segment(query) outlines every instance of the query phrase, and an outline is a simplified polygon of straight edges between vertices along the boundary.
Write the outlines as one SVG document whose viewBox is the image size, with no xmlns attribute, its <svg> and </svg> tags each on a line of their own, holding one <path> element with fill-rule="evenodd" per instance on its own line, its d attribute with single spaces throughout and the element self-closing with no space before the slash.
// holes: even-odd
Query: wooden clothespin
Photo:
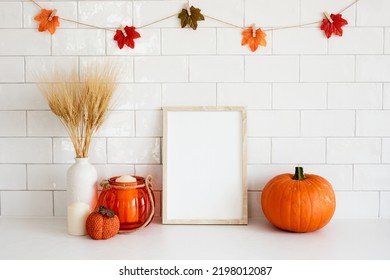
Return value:
<svg viewBox="0 0 390 280">
<path fill-rule="evenodd" d="M 327 18 L 330 23 L 333 23 L 333 21 L 329 14 L 326 12 L 324 12 L 325 17 Z"/>
<path fill-rule="evenodd" d="M 256 37 L 256 28 L 255 24 L 252 24 L 252 37 Z"/>
<path fill-rule="evenodd" d="M 187 12 L 189 16 L 191 16 L 191 12 L 189 2 L 187 2 L 186 7 Z"/>
<path fill-rule="evenodd" d="M 127 38 L 127 34 L 123 26 L 124 25 L 120 25 L 120 27 L 119 27 L 125 38 L 126 36 Z"/>
<path fill-rule="evenodd" d="M 56 15 L 57 11 L 57 9 L 53 9 L 48 19 L 48 21 L 52 21 L 53 17 Z"/>
</svg>

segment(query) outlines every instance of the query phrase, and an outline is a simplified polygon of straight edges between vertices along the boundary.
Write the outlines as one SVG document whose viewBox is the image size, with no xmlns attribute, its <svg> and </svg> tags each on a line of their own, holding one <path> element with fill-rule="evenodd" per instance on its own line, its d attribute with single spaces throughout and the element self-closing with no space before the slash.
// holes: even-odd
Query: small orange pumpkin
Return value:
<svg viewBox="0 0 390 280">
<path fill-rule="evenodd" d="M 99 240 L 104 239 L 108 239 L 116 235 L 119 231 L 120 224 L 119 219 L 115 212 L 103 206 L 100 206 L 98 211 L 91 213 L 88 217 L 86 221 L 86 230 L 88 234 L 92 239 Z"/>
<path fill-rule="evenodd" d="M 263 212 L 270 223 L 279 228 L 287 231 L 298 232 L 309 232 L 317 230 L 325 226 L 331 219 L 334 213 L 336 205 L 335 194 L 331 185 L 327 180 L 320 176 L 311 174 L 304 175 L 302 167 L 295 167 L 295 174 L 282 174 L 275 177 L 267 183 L 262 192 L 261 200 Z"/>
</svg>

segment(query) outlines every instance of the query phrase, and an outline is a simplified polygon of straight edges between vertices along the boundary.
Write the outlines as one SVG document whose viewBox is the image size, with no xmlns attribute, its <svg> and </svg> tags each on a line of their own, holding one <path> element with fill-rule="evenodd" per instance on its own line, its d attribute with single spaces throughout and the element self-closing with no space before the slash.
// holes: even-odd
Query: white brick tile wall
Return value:
<svg viewBox="0 0 390 280">
<path fill-rule="evenodd" d="M 0 137 L 3 136 L 25 136 L 26 134 L 26 116 L 25 112 L 21 111 L 0 111 Z"/>
<path fill-rule="evenodd" d="M 0 138 L 0 163 L 52 163 L 52 138 Z"/>
<path fill-rule="evenodd" d="M 168 0 L 164 1 L 133 1 L 133 25 L 139 27 L 159 20 L 163 17 L 167 16 L 172 16 L 172 17 L 161 22 L 154 24 L 153 23 L 153 27 L 176 27 L 180 24 L 180 20 L 177 17 L 178 11 L 183 8 L 184 8 L 186 1 L 182 0 Z"/>
<path fill-rule="evenodd" d="M 135 82 L 184 82 L 188 81 L 188 58 L 181 56 L 159 56 L 157 57 L 136 57 L 134 62 L 135 72 Z M 169 71 L 165 68 L 169 65 Z"/>
<path fill-rule="evenodd" d="M 101 137 L 130 137 L 135 135 L 135 117 L 133 111 L 109 111 L 106 120 L 102 126 L 98 132 L 97 130 L 96 136 Z"/>
<path fill-rule="evenodd" d="M 383 81 L 388 82 L 390 81 L 390 56 L 386 55 L 358 55 L 356 58 L 356 80 L 364 82 L 379 82 Z"/>
<path fill-rule="evenodd" d="M 271 139 L 267 138 L 248 138 L 247 141 L 247 160 L 248 164 L 261 164 L 270 163 L 271 159 Z"/>
<path fill-rule="evenodd" d="M 380 163 L 381 153 L 381 140 L 378 138 L 328 138 L 327 141 L 327 162 L 330 163 Z"/>
<path fill-rule="evenodd" d="M 55 55 L 104 55 L 106 51 L 105 38 L 105 31 L 98 29 L 65 29 L 52 35 L 52 54 Z"/>
<path fill-rule="evenodd" d="M 384 84 L 383 102 L 383 109 L 390 109 L 390 84 Z"/>
<path fill-rule="evenodd" d="M 390 54 L 390 28 L 386 28 L 385 31 L 385 37 L 384 41 L 385 39 L 384 53 L 386 54 Z"/>
<path fill-rule="evenodd" d="M 280 174 L 290 173 L 290 174 L 294 173 L 294 169 L 295 165 L 291 164 L 292 165 L 281 165 L 264 164 L 260 165 L 248 165 L 248 190 L 262 190 L 269 181 L 274 177 Z"/>
<path fill-rule="evenodd" d="M 337 191 L 336 194 L 336 210 L 333 218 L 378 218 L 379 214 L 379 192 L 371 192 L 345 191 Z M 364 205 L 364 207 L 361 206 Z"/>
<path fill-rule="evenodd" d="M 361 1 L 357 6 L 357 26 L 383 26 L 390 25 L 390 18 L 387 16 L 390 11 L 390 2 L 386 0 L 373 0 L 369 1 Z"/>
<path fill-rule="evenodd" d="M 264 215 L 261 206 L 261 192 L 257 192 L 251 191 L 249 192 L 248 193 L 248 206 L 249 204 L 248 211 L 248 215 L 251 217 L 259 217 L 264 218 Z"/>
<path fill-rule="evenodd" d="M 330 83 L 328 86 L 328 109 L 382 109 L 382 83 Z"/>
<path fill-rule="evenodd" d="M 55 191 L 53 192 L 54 196 L 54 216 L 59 217 L 66 217 L 67 209 L 67 200 L 66 191 Z"/>
<path fill-rule="evenodd" d="M 378 111 L 361 111 L 357 112 L 356 120 L 357 122 L 356 132 L 357 136 L 390 136 L 390 126 L 387 124 L 390 119 L 390 111 Z M 374 122 L 377 125 L 373 125 Z"/>
<path fill-rule="evenodd" d="M 66 129 L 59 119 L 50 111 L 29 111 L 27 114 L 27 124 L 28 122 L 27 135 L 34 137 L 51 136 L 64 137 L 68 135 Z"/>
<path fill-rule="evenodd" d="M 248 115 L 247 130 L 247 135 L 251 137 L 284 136 L 299 136 L 299 111 L 250 111 L 246 114 Z"/>
<path fill-rule="evenodd" d="M 262 56 L 260 57 L 246 57 L 245 62 L 245 81 L 248 82 L 298 82 L 299 78 L 299 56 Z"/>
<path fill-rule="evenodd" d="M 137 126 L 136 135 L 138 137 L 162 137 L 163 132 L 162 129 L 162 111 L 137 111 L 136 114 L 136 128 Z"/>
<path fill-rule="evenodd" d="M 380 192 L 380 217 L 383 218 L 390 218 L 390 192 Z"/>
<path fill-rule="evenodd" d="M 340 165 L 333 164 L 329 165 L 303 165 L 306 174 L 315 174 L 320 176 L 328 180 L 331 184 L 334 190 L 352 190 L 353 180 L 353 165 Z"/>
<path fill-rule="evenodd" d="M 48 110 L 49 108 L 46 103 L 40 92 L 35 84 L 0 84 L 0 110 Z"/>
<path fill-rule="evenodd" d="M 27 166 L 27 179 L 28 183 L 27 188 L 29 190 L 66 190 L 66 176 L 69 165 L 44 165 L 32 164 Z"/>
<path fill-rule="evenodd" d="M 44 81 L 56 82 L 56 71 L 59 69 L 67 69 L 69 73 L 73 70 L 78 71 L 78 57 L 64 57 L 60 56 L 56 57 L 52 56 L 51 57 L 35 56 L 25 57 L 26 65 L 26 82 L 39 82 Z"/>
<path fill-rule="evenodd" d="M 244 60 L 242 57 L 234 56 L 194 56 L 190 58 L 189 66 L 190 76 L 190 81 L 193 82 L 242 82 L 244 78 Z"/>
<path fill-rule="evenodd" d="M 162 84 L 162 105 L 165 106 L 215 106 L 217 101 L 216 100 L 216 85 L 212 83 L 174 83 L 170 84 Z"/>
<path fill-rule="evenodd" d="M 218 106 L 243 106 L 250 110 L 257 109 L 270 109 L 272 102 L 272 89 L 271 84 L 263 83 L 219 83 L 217 86 L 217 90 L 218 94 L 217 98 Z"/>
<path fill-rule="evenodd" d="M 329 54 L 383 54 L 383 44 L 384 36 L 382 28 L 357 28 L 349 27 L 344 29 L 342 38 L 337 36 L 329 40 Z M 366 38 L 363 41 L 362 38 Z"/>
<path fill-rule="evenodd" d="M 113 65 L 118 68 L 118 75 L 117 79 L 118 83 L 126 83 L 133 82 L 133 73 L 134 63 L 132 57 L 101 56 L 94 57 L 96 56 L 87 56 L 79 58 L 80 64 L 79 62 L 80 68 L 80 78 L 83 82 L 85 79 L 85 75 L 90 71 L 91 65 L 98 65 L 102 67 L 106 65 Z"/>
<path fill-rule="evenodd" d="M 326 54 L 328 46 L 326 37 L 320 32 L 318 32 L 318 28 L 299 28 L 295 29 L 290 29 L 278 30 L 273 32 L 273 53 L 276 54 Z"/>
<path fill-rule="evenodd" d="M 82 1 L 78 3 L 78 18 L 80 22 L 84 22 L 93 25 L 104 27 L 110 27 L 117 28 L 121 25 L 126 26 L 124 25 L 132 26 L 132 2 L 128 1 Z"/>
<path fill-rule="evenodd" d="M 0 3 L 0 28 L 21 28 L 22 26 L 22 3 L 3 2 L 5 3 Z"/>
<path fill-rule="evenodd" d="M 42 191 L 3 191 L 1 194 L 1 206 L 2 208 L 1 215 L 10 217 L 23 216 L 34 217 L 49 216 L 53 216 L 53 201 L 52 192 Z"/>
<path fill-rule="evenodd" d="M 128 164 L 127 165 L 123 164 L 94 164 L 98 174 L 98 181 L 101 182 L 102 180 L 106 180 L 112 177 L 122 175 L 134 175 L 135 173 L 134 169 L 134 165 Z"/>
<path fill-rule="evenodd" d="M 354 81 L 354 75 L 355 57 L 350 55 L 330 55 L 326 56 L 301 56 L 301 69 L 300 73 L 301 81 L 306 82 L 350 82 Z"/>
<path fill-rule="evenodd" d="M 160 138 L 109 138 L 107 145 L 108 159 L 108 163 L 126 163 L 149 164 L 157 164 L 161 162 L 160 155 Z"/>
<path fill-rule="evenodd" d="M 24 80 L 24 58 L 22 57 L 15 57 L 9 56 L 11 57 L 0 57 L 0 82 L 5 83 L 19 82 L 23 82 Z M 3 52 L 1 51 L 0 51 L 1 54 Z"/>
<path fill-rule="evenodd" d="M 64 163 L 73 164 L 74 162 L 75 154 L 72 142 L 69 138 L 53 138 L 53 162 L 57 164 L 58 163 Z M 91 144 L 89 151 L 89 161 L 92 163 L 107 163 L 107 145 L 106 138 L 98 138 L 96 137 L 92 139 Z"/>
<path fill-rule="evenodd" d="M 321 138 L 274 138 L 272 141 L 272 163 L 296 164 L 313 163 L 325 163 L 325 139 Z"/>
<path fill-rule="evenodd" d="M 327 103 L 327 87 L 325 83 L 273 83 L 273 109 L 326 109 Z"/>
<path fill-rule="evenodd" d="M 21 164 L 1 164 L 0 167 L 0 190 L 26 190 L 26 166 Z M 12 178 L 12 180 L 9 179 Z"/>
<path fill-rule="evenodd" d="M 136 110 L 143 109 L 147 110 L 154 109 L 161 109 L 162 103 L 161 90 L 161 86 L 158 84 L 119 84 L 115 93 L 114 101 L 113 105 L 114 109 L 123 110 Z"/>
<path fill-rule="evenodd" d="M 279 26 L 294 25 L 299 23 L 299 18 L 300 14 L 299 7 L 299 0 L 275 0 L 271 1 L 265 0 L 245 0 L 245 25 L 248 26 L 254 24 L 267 27 L 274 26 Z M 276 13 L 279 16 L 275 16 Z"/>
<path fill-rule="evenodd" d="M 223 21 L 231 23 L 237 25 L 242 26 L 243 24 L 244 4 L 242 0 L 215 0 L 211 1 L 207 0 L 191 0 L 190 4 L 196 7 L 201 9 L 201 11 L 205 16 L 209 16 L 217 18 Z M 200 27 L 226 27 L 226 25 L 222 23 L 213 20 L 209 18 L 206 18 L 205 21 L 198 22 Z M 221 7 L 230 7 L 225 9 L 221 9 Z M 179 7 L 182 8 L 182 6 Z"/>
<path fill-rule="evenodd" d="M 353 136 L 355 129 L 355 111 L 338 111 L 328 110 L 326 111 L 303 111 L 301 114 L 301 135 L 304 136 Z"/>
<path fill-rule="evenodd" d="M 0 37 L 7 39 L 2 39 L 2 43 L 0 45 L 0 54 L 3 55 L 50 55 L 50 34 L 42 34 L 36 30 L 28 29 L 0 29 Z M 27 49 L 25 46 L 26 42 L 28 42 L 29 46 Z"/>
<path fill-rule="evenodd" d="M 152 177 L 153 190 L 160 190 L 162 189 L 163 175 L 162 169 L 162 165 L 135 165 L 135 174 L 146 178 L 149 175 L 153 176 Z"/>
<path fill-rule="evenodd" d="M 390 138 L 383 138 L 382 141 L 382 163 L 390 163 Z"/>
<path fill-rule="evenodd" d="M 354 168 L 354 189 L 361 190 L 390 190 L 390 165 L 356 165 Z"/>
<path fill-rule="evenodd" d="M 306 172 L 322 176 L 330 181 L 337 193 L 337 218 L 390 218 L 389 174 L 390 156 L 390 48 L 390 2 L 386 0 L 360 1 L 341 14 L 348 22 L 342 37 L 336 36 L 327 39 L 319 27 L 325 11 L 336 14 L 353 1 L 349 0 L 194 0 L 189 3 L 200 9 L 207 19 L 199 22 L 198 30 L 182 29 L 177 14 L 186 5 L 186 0 L 80 1 L 40 1 L 41 6 L 58 9 L 59 16 L 113 29 L 103 30 L 61 20 L 61 25 L 53 36 L 46 32 L 37 32 L 38 23 L 33 19 L 40 9 L 30 1 L 0 1 L 0 92 L 0 216 L 66 216 L 66 170 L 74 161 L 74 149 L 67 133 L 50 110 L 35 84 L 44 73 L 50 75 L 57 69 L 77 69 L 82 81 L 89 63 L 110 61 L 120 68 L 117 89 L 108 119 L 92 141 L 88 159 L 95 165 L 100 180 L 122 174 L 153 175 L 156 203 L 156 215 L 161 216 L 162 173 L 161 156 L 163 106 L 245 106 L 248 111 L 248 208 L 250 217 L 263 217 L 260 205 L 261 190 L 271 178 L 281 173 L 293 173 L 296 165 L 301 164 Z M 241 46 L 242 29 L 211 19 L 208 15 L 244 28 L 254 24 L 266 31 L 267 46 L 252 52 L 248 46 Z M 135 48 L 119 48 L 113 37 L 120 24 L 136 26 L 141 38 L 135 39 Z M 305 24 L 317 22 L 308 26 L 283 29 L 286 25 Z M 169 17 L 163 21 L 147 25 L 163 17 Z"/>
<path fill-rule="evenodd" d="M 209 28 L 200 28 L 195 32 L 191 29 L 171 28 L 173 29 L 166 29 L 162 31 L 162 54 L 164 55 L 181 54 L 179 55 L 191 54 L 208 55 L 216 54 L 216 30 Z"/>
</svg>

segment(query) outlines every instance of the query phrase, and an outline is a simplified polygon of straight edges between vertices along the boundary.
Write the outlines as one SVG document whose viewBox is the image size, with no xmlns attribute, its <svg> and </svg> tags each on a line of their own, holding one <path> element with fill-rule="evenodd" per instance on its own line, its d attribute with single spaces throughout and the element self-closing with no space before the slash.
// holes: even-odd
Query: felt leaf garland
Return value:
<svg viewBox="0 0 390 280">
<path fill-rule="evenodd" d="M 126 26 L 122 29 L 120 29 L 116 30 L 116 33 L 114 37 L 114 40 L 116 40 L 120 49 L 121 49 L 126 45 L 131 48 L 135 48 L 135 44 L 134 39 L 140 38 L 141 37 L 139 33 L 136 31 L 134 26 L 128 27 L 130 26 Z"/>
<path fill-rule="evenodd" d="M 326 37 L 329 38 L 334 34 L 339 36 L 343 36 L 343 32 L 342 28 L 343 26 L 348 24 L 347 20 L 343 19 L 341 14 L 330 14 L 330 19 L 328 18 L 323 19 L 322 23 L 321 28 L 325 33 Z"/>
<path fill-rule="evenodd" d="M 201 13 L 199 8 L 196 8 L 192 6 L 189 8 L 189 12 L 187 9 L 181 9 L 183 10 L 179 13 L 178 18 L 180 18 L 181 22 L 181 27 L 183 28 L 187 26 L 188 25 L 194 30 L 196 30 L 198 25 L 198 21 L 202 21 L 206 19 L 204 17 Z"/>
<path fill-rule="evenodd" d="M 254 31 L 254 27 L 249 27 L 242 32 L 242 40 L 241 45 L 248 45 L 252 52 L 256 51 L 259 45 L 265 47 L 267 44 L 265 37 L 266 37 L 266 33 L 261 30 L 261 28 L 259 28 Z"/>
<path fill-rule="evenodd" d="M 38 15 L 34 17 L 34 20 L 39 21 L 39 29 L 38 27 L 39 32 L 49 31 L 52 35 L 56 32 L 56 28 L 60 26 L 59 19 L 59 17 L 54 15 L 56 11 L 57 10 L 51 10 L 41 9 L 41 11 Z"/>
</svg>

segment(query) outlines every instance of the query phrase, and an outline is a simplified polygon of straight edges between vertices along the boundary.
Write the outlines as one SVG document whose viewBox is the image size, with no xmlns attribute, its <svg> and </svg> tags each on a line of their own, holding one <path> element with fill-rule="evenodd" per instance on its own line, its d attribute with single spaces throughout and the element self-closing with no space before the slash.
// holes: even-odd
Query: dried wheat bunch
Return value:
<svg viewBox="0 0 390 280">
<path fill-rule="evenodd" d="M 118 74 L 118 68 L 109 64 L 102 66 L 88 67 L 82 81 L 79 81 L 77 69 L 69 73 L 57 71 L 52 77 L 43 76 L 39 78 L 38 86 L 46 100 L 51 110 L 61 121 L 67 129 L 75 150 L 76 157 L 81 158 L 87 158 L 92 137 L 105 121 L 116 87 L 116 82 Z"/>
</svg>

